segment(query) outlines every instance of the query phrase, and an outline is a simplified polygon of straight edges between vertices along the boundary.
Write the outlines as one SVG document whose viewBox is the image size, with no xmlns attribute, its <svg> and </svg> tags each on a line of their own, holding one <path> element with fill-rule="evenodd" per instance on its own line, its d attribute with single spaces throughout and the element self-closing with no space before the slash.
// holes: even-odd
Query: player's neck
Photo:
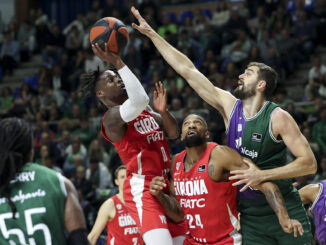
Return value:
<svg viewBox="0 0 326 245">
<path fill-rule="evenodd" d="M 190 168 L 195 165 L 205 151 L 207 147 L 207 143 L 205 141 L 205 143 L 199 146 L 193 147 L 189 147 L 191 148 L 186 147 L 186 154 L 185 161 L 184 161 Z"/>
<path fill-rule="evenodd" d="M 119 194 L 118 192 L 117 196 L 124 205 L 125 203 L 123 197 L 123 191 L 120 191 L 119 189 Z"/>
<path fill-rule="evenodd" d="M 244 100 L 243 101 L 243 111 L 246 118 L 251 118 L 255 116 L 263 106 L 265 104 L 266 100 L 266 99 L 263 95 L 259 94 L 256 95 L 251 97 Z"/>
</svg>

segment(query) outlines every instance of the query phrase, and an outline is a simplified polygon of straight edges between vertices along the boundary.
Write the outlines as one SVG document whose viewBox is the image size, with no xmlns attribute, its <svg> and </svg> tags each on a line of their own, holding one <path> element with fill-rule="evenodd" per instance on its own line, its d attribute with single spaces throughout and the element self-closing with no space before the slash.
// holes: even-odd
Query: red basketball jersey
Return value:
<svg viewBox="0 0 326 245">
<path fill-rule="evenodd" d="M 135 222 L 129 214 L 125 206 L 116 195 L 111 198 L 114 202 L 116 213 L 115 217 L 107 223 L 107 245 L 118 245 L 123 244 L 142 245 L 143 243 L 141 236 Z"/>
<path fill-rule="evenodd" d="M 121 159 L 127 168 L 128 175 L 132 173 L 155 176 L 165 176 L 169 172 L 170 162 L 170 157 L 167 140 L 166 139 L 164 133 L 149 111 L 144 110 L 136 119 L 130 122 L 123 138 L 117 142 L 110 141 L 105 132 L 102 118 L 101 129 L 102 133 L 105 139 L 111 142 L 116 148 Z"/>
<path fill-rule="evenodd" d="M 175 160 L 173 176 L 175 191 L 177 197 L 187 219 L 188 231 L 185 244 L 241 244 L 241 235 L 237 233 L 236 228 L 238 223 L 236 201 L 237 188 L 232 186 L 232 182 L 216 182 L 211 180 L 208 174 L 208 164 L 210 157 L 211 150 L 218 144 L 215 143 L 208 143 L 206 150 L 196 164 L 187 172 L 184 171 L 184 159 L 187 151 L 182 152 L 177 155 Z"/>
</svg>

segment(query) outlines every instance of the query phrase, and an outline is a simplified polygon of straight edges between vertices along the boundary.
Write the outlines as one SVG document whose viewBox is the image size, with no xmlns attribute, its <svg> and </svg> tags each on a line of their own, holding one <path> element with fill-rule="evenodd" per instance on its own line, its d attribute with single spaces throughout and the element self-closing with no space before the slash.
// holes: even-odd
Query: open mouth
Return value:
<svg viewBox="0 0 326 245">
<path fill-rule="evenodd" d="M 192 136 L 197 135 L 197 131 L 193 130 L 191 130 L 187 132 L 187 136 Z"/>
</svg>

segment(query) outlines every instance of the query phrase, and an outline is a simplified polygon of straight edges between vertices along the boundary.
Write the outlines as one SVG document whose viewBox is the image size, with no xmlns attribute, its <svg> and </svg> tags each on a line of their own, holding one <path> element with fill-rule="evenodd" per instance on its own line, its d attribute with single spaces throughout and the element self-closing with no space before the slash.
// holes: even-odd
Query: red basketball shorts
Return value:
<svg viewBox="0 0 326 245">
<path fill-rule="evenodd" d="M 135 174 L 132 174 L 127 177 L 124 183 L 123 198 L 124 196 L 125 205 L 128 211 L 131 216 L 135 221 L 141 234 L 143 234 L 148 231 L 159 228 L 164 228 L 169 229 L 172 237 L 176 237 L 178 236 L 185 235 L 186 231 L 186 227 L 184 222 L 176 224 L 171 221 L 165 216 L 164 209 L 157 199 L 152 195 L 151 195 L 149 190 L 151 179 L 153 177 Z"/>
</svg>

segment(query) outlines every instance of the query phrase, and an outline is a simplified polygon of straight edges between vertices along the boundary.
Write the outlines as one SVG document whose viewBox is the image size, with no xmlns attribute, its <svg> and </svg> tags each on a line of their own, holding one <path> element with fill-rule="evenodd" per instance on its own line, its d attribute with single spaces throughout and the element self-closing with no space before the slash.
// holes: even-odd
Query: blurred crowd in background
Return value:
<svg viewBox="0 0 326 245">
<path fill-rule="evenodd" d="M 189 57 L 203 74 L 207 76 L 216 86 L 231 92 L 237 87 L 238 77 L 250 61 L 263 62 L 275 68 L 280 76 L 279 85 L 272 99 L 292 115 L 309 142 L 318 160 L 319 169 L 317 175 L 298 178 L 299 187 L 326 178 L 326 109 L 324 101 L 326 97 L 326 65 L 322 64 L 322 58 L 315 50 L 326 43 L 321 33 L 322 20 L 326 15 L 326 1 L 257 0 L 234 3 L 227 1 L 215 1 L 210 9 L 200 8 L 202 1 L 121 1 L 107 0 L 103 5 L 103 1 L 94 0 L 88 12 L 79 12 L 74 21 L 61 30 L 41 9 L 30 9 L 28 18 L 20 24 L 14 16 L 7 25 L 0 19 L 0 86 L 0 117 L 18 116 L 29 121 L 34 130 L 35 161 L 64 174 L 72 180 L 78 190 L 89 228 L 93 225 L 97 209 L 104 199 L 115 194 L 117 190 L 113 183 L 112 175 L 121 162 L 113 146 L 104 140 L 100 132 L 100 121 L 104 111 L 93 97 L 83 101 L 78 92 L 79 78 L 81 74 L 99 68 L 102 72 L 110 64 L 106 64 L 93 54 L 89 41 L 89 29 L 100 17 L 111 16 L 121 19 L 129 28 L 130 41 L 122 54 L 122 59 L 138 77 L 151 97 L 155 82 L 162 81 L 168 92 L 168 108 L 180 124 L 185 116 L 191 113 L 199 114 L 207 120 L 212 141 L 225 144 L 224 123 L 218 112 L 201 100 L 180 76 L 164 62 L 149 39 L 133 30 L 130 26 L 134 19 L 129 10 L 132 5 L 136 6 L 155 30 L 171 44 Z M 299 69 L 300 65 L 308 62 L 312 64 L 306 79 L 302 101 L 309 102 L 307 106 L 299 107 L 287 96 L 288 88 L 284 86 L 288 78 Z M 21 81 L 21 87 L 13 90 L 1 82 L 3 76 L 10 76 L 22 63 L 27 62 L 35 55 L 42 56 L 42 65 L 38 73 Z M 180 140 L 170 141 L 171 154 L 181 151 L 183 147 Z M 196 6 L 191 10 L 179 11 L 183 4 Z M 293 158 L 289 152 L 289 162 Z"/>
</svg>

